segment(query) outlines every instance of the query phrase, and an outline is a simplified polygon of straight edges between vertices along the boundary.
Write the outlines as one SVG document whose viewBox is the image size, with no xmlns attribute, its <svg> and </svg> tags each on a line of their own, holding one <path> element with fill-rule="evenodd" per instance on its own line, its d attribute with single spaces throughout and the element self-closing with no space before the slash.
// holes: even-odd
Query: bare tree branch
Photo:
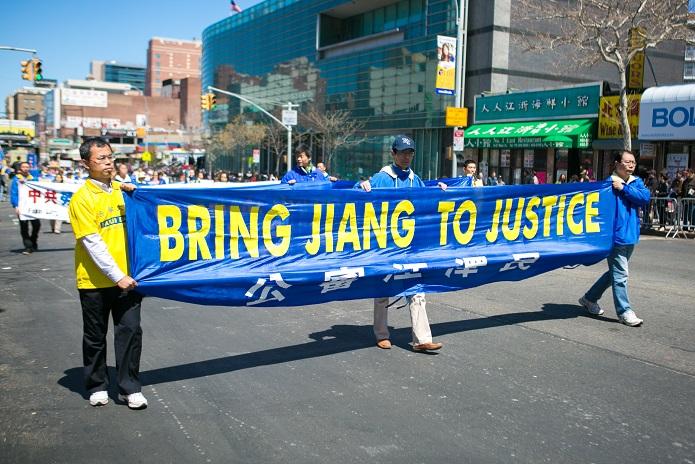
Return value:
<svg viewBox="0 0 695 464">
<path fill-rule="evenodd" d="M 620 114 L 625 148 L 631 148 L 631 134 L 627 116 L 626 75 L 629 63 L 637 54 L 650 48 L 654 48 L 667 41 L 688 40 L 689 30 L 687 26 L 687 1 L 678 0 L 517 0 L 521 7 L 526 13 L 522 20 L 540 25 L 537 29 L 543 31 L 551 28 L 552 32 L 523 32 L 522 37 L 528 51 L 540 52 L 562 48 L 568 55 L 569 61 L 577 67 L 590 67 L 600 62 L 612 64 L 616 69 L 621 84 Z M 631 31 L 636 35 L 638 40 L 630 40 Z"/>
</svg>

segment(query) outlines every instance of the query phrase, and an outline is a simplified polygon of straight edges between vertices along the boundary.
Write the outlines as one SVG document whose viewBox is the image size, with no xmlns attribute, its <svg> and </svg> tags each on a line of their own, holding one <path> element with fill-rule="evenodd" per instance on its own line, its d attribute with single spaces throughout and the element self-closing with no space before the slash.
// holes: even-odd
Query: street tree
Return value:
<svg viewBox="0 0 695 464">
<path fill-rule="evenodd" d="M 233 154 L 245 149 L 249 146 L 259 146 L 265 136 L 265 126 L 247 122 L 241 116 L 237 116 L 220 131 L 214 134 L 206 140 L 206 153 L 211 172 L 212 170 L 212 165 L 220 156 Z M 243 169 L 244 163 L 241 163 Z"/>
<path fill-rule="evenodd" d="M 287 129 L 273 121 L 271 121 L 266 128 L 266 136 L 268 143 L 269 150 L 273 152 L 275 156 L 275 167 L 274 172 L 278 175 L 280 175 L 280 166 L 282 155 L 286 149 L 289 157 L 291 155 L 290 150 L 287 150 L 287 133 Z"/>
<path fill-rule="evenodd" d="M 302 117 L 302 126 L 312 130 L 314 134 L 318 134 L 321 138 L 323 142 L 324 152 L 324 157 L 323 161 L 327 168 L 331 170 L 331 165 L 333 157 L 338 149 L 342 147 L 353 146 L 362 142 L 363 138 L 357 136 L 357 133 L 364 127 L 364 123 L 353 118 L 348 111 L 342 110 L 327 112 L 319 110 L 316 106 L 312 106 L 308 110 Z"/>
<path fill-rule="evenodd" d="M 618 73 L 620 88 L 619 108 L 620 122 L 623 132 L 623 144 L 625 149 L 631 149 L 632 136 L 628 120 L 627 75 L 629 63 L 637 54 L 656 47 L 665 41 L 688 40 L 687 14 L 687 1 L 680 0 L 519 0 L 520 6 L 526 11 L 524 20 L 541 23 L 544 27 L 537 28 L 545 31 L 524 35 L 528 49 L 541 52 L 549 50 L 561 51 L 569 56 L 566 62 L 571 62 L 577 67 L 590 67 L 602 62 L 612 64 Z"/>
</svg>

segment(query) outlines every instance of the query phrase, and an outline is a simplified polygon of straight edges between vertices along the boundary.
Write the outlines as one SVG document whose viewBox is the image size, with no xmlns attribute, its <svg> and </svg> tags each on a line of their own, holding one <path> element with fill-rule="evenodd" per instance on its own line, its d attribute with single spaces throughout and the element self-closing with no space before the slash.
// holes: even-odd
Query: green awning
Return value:
<svg viewBox="0 0 695 464">
<path fill-rule="evenodd" d="M 474 125 L 465 130 L 465 147 L 470 148 L 502 148 L 506 149 L 517 148 L 589 148 L 593 139 L 594 119 L 577 119 L 575 120 L 540 121 L 485 124 Z"/>
</svg>

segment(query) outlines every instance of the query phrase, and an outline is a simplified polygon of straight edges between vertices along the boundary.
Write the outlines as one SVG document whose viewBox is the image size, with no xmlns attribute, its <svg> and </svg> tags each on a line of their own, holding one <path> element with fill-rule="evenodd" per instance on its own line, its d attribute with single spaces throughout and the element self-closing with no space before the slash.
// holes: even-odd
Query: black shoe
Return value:
<svg viewBox="0 0 695 464">
<path fill-rule="evenodd" d="M 31 248 L 27 248 L 22 251 L 22 254 L 27 255 L 29 255 L 33 253 L 33 249 Z"/>
<path fill-rule="evenodd" d="M 33 251 L 38 251 L 38 247 L 37 244 L 34 244 L 32 248 L 33 248 Z"/>
</svg>

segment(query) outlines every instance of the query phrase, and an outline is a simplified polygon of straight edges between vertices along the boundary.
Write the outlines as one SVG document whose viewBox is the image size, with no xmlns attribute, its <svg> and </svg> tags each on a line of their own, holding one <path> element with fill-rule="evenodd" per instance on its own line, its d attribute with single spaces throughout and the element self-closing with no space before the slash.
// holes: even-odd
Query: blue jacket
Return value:
<svg viewBox="0 0 695 464">
<path fill-rule="evenodd" d="M 328 176 L 311 165 L 306 168 L 296 166 L 285 174 L 281 180 L 281 183 L 287 183 L 291 180 L 295 180 L 297 183 L 304 182 L 329 182 Z"/>
<path fill-rule="evenodd" d="M 639 177 L 632 176 L 624 183 L 622 191 L 612 190 L 616 196 L 617 206 L 616 210 L 614 244 L 619 245 L 633 245 L 638 243 L 640 232 L 639 207 L 647 207 L 650 201 L 650 191 Z M 617 176 L 611 176 L 607 180 L 611 181 L 621 179 Z"/>
<path fill-rule="evenodd" d="M 383 168 L 369 180 L 372 187 L 377 188 L 391 187 L 392 188 L 413 188 L 426 187 L 423 181 L 411 169 L 403 170 L 392 164 Z M 359 184 L 355 186 L 359 188 Z"/>
<path fill-rule="evenodd" d="M 13 208 L 17 208 L 19 205 L 19 186 L 20 182 L 22 183 L 26 180 L 34 180 L 30 173 L 25 179 L 23 175 L 18 172 L 13 179 L 10 188 L 10 201 Z"/>
</svg>

